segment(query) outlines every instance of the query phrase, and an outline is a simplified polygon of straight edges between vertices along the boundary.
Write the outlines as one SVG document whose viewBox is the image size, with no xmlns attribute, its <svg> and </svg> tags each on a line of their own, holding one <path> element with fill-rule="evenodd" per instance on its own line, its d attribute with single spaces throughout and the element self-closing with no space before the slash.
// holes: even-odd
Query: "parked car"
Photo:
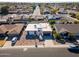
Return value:
<svg viewBox="0 0 79 59">
<path fill-rule="evenodd" d="M 13 37 L 11 41 L 12 43 L 13 46 L 17 41 L 18 38 L 17 37 Z"/>
<path fill-rule="evenodd" d="M 76 41 L 79 43 L 79 40 Z"/>
<path fill-rule="evenodd" d="M 0 24 L 7 23 L 7 19 L 0 19 Z"/>
<path fill-rule="evenodd" d="M 40 41 L 44 40 L 42 36 L 40 35 L 39 34 L 39 39 Z"/>
<path fill-rule="evenodd" d="M 68 48 L 68 49 L 70 52 L 79 53 L 79 45 L 71 44 Z"/>
</svg>

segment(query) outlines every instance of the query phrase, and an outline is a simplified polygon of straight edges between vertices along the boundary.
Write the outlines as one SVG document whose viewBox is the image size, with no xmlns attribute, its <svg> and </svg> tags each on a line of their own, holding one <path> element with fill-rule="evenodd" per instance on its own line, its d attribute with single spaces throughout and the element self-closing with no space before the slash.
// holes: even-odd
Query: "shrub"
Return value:
<svg viewBox="0 0 79 59">
<path fill-rule="evenodd" d="M 54 38 L 59 39 L 57 40 L 61 39 L 61 38 L 60 34 L 55 33 L 54 36 Z"/>
<path fill-rule="evenodd" d="M 51 24 L 55 24 L 55 20 L 49 20 L 48 22 Z"/>
<path fill-rule="evenodd" d="M 76 17 L 79 21 L 79 12 L 77 14 L 76 12 Z"/>
</svg>

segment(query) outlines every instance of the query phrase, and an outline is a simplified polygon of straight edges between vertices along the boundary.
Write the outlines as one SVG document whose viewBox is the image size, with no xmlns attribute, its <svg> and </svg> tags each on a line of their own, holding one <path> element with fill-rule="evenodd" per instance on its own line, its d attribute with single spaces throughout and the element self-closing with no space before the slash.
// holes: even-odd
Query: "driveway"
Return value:
<svg viewBox="0 0 79 59">
<path fill-rule="evenodd" d="M 11 47 L 11 41 L 6 41 L 6 42 L 3 47 Z"/>
</svg>

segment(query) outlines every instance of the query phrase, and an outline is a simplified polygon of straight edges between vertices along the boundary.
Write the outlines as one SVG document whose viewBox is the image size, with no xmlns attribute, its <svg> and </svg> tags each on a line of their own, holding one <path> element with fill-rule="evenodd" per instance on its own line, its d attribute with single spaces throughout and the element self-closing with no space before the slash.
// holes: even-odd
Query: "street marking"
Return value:
<svg viewBox="0 0 79 59">
<path fill-rule="evenodd" d="M 23 51 L 27 51 L 27 48 L 23 48 Z"/>
</svg>

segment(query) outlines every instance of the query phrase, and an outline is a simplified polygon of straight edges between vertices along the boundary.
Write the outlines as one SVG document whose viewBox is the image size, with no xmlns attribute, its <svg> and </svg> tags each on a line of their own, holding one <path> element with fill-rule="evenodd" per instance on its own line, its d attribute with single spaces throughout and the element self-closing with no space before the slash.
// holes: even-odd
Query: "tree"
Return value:
<svg viewBox="0 0 79 59">
<path fill-rule="evenodd" d="M 61 38 L 60 34 L 56 33 L 54 34 L 54 38 L 55 38 L 59 40 L 61 39 Z"/>
<path fill-rule="evenodd" d="M 76 12 L 76 17 L 79 21 L 79 12 L 77 14 Z"/>
<path fill-rule="evenodd" d="M 55 14 L 59 11 L 59 8 L 55 8 L 51 9 L 51 12 Z"/>
<path fill-rule="evenodd" d="M 76 18 L 76 14 L 74 13 L 69 13 L 71 16 L 72 17 Z"/>
<path fill-rule="evenodd" d="M 1 9 L 1 14 L 5 15 L 9 13 L 8 12 L 9 7 L 7 6 L 3 6 Z"/>
<path fill-rule="evenodd" d="M 65 10 L 66 10 L 68 5 L 66 4 L 68 3 L 64 3 L 63 5 Z"/>
<path fill-rule="evenodd" d="M 74 24 L 79 24 L 79 21 L 74 21 Z"/>
<path fill-rule="evenodd" d="M 55 20 L 48 20 L 51 25 L 55 24 Z"/>
</svg>

